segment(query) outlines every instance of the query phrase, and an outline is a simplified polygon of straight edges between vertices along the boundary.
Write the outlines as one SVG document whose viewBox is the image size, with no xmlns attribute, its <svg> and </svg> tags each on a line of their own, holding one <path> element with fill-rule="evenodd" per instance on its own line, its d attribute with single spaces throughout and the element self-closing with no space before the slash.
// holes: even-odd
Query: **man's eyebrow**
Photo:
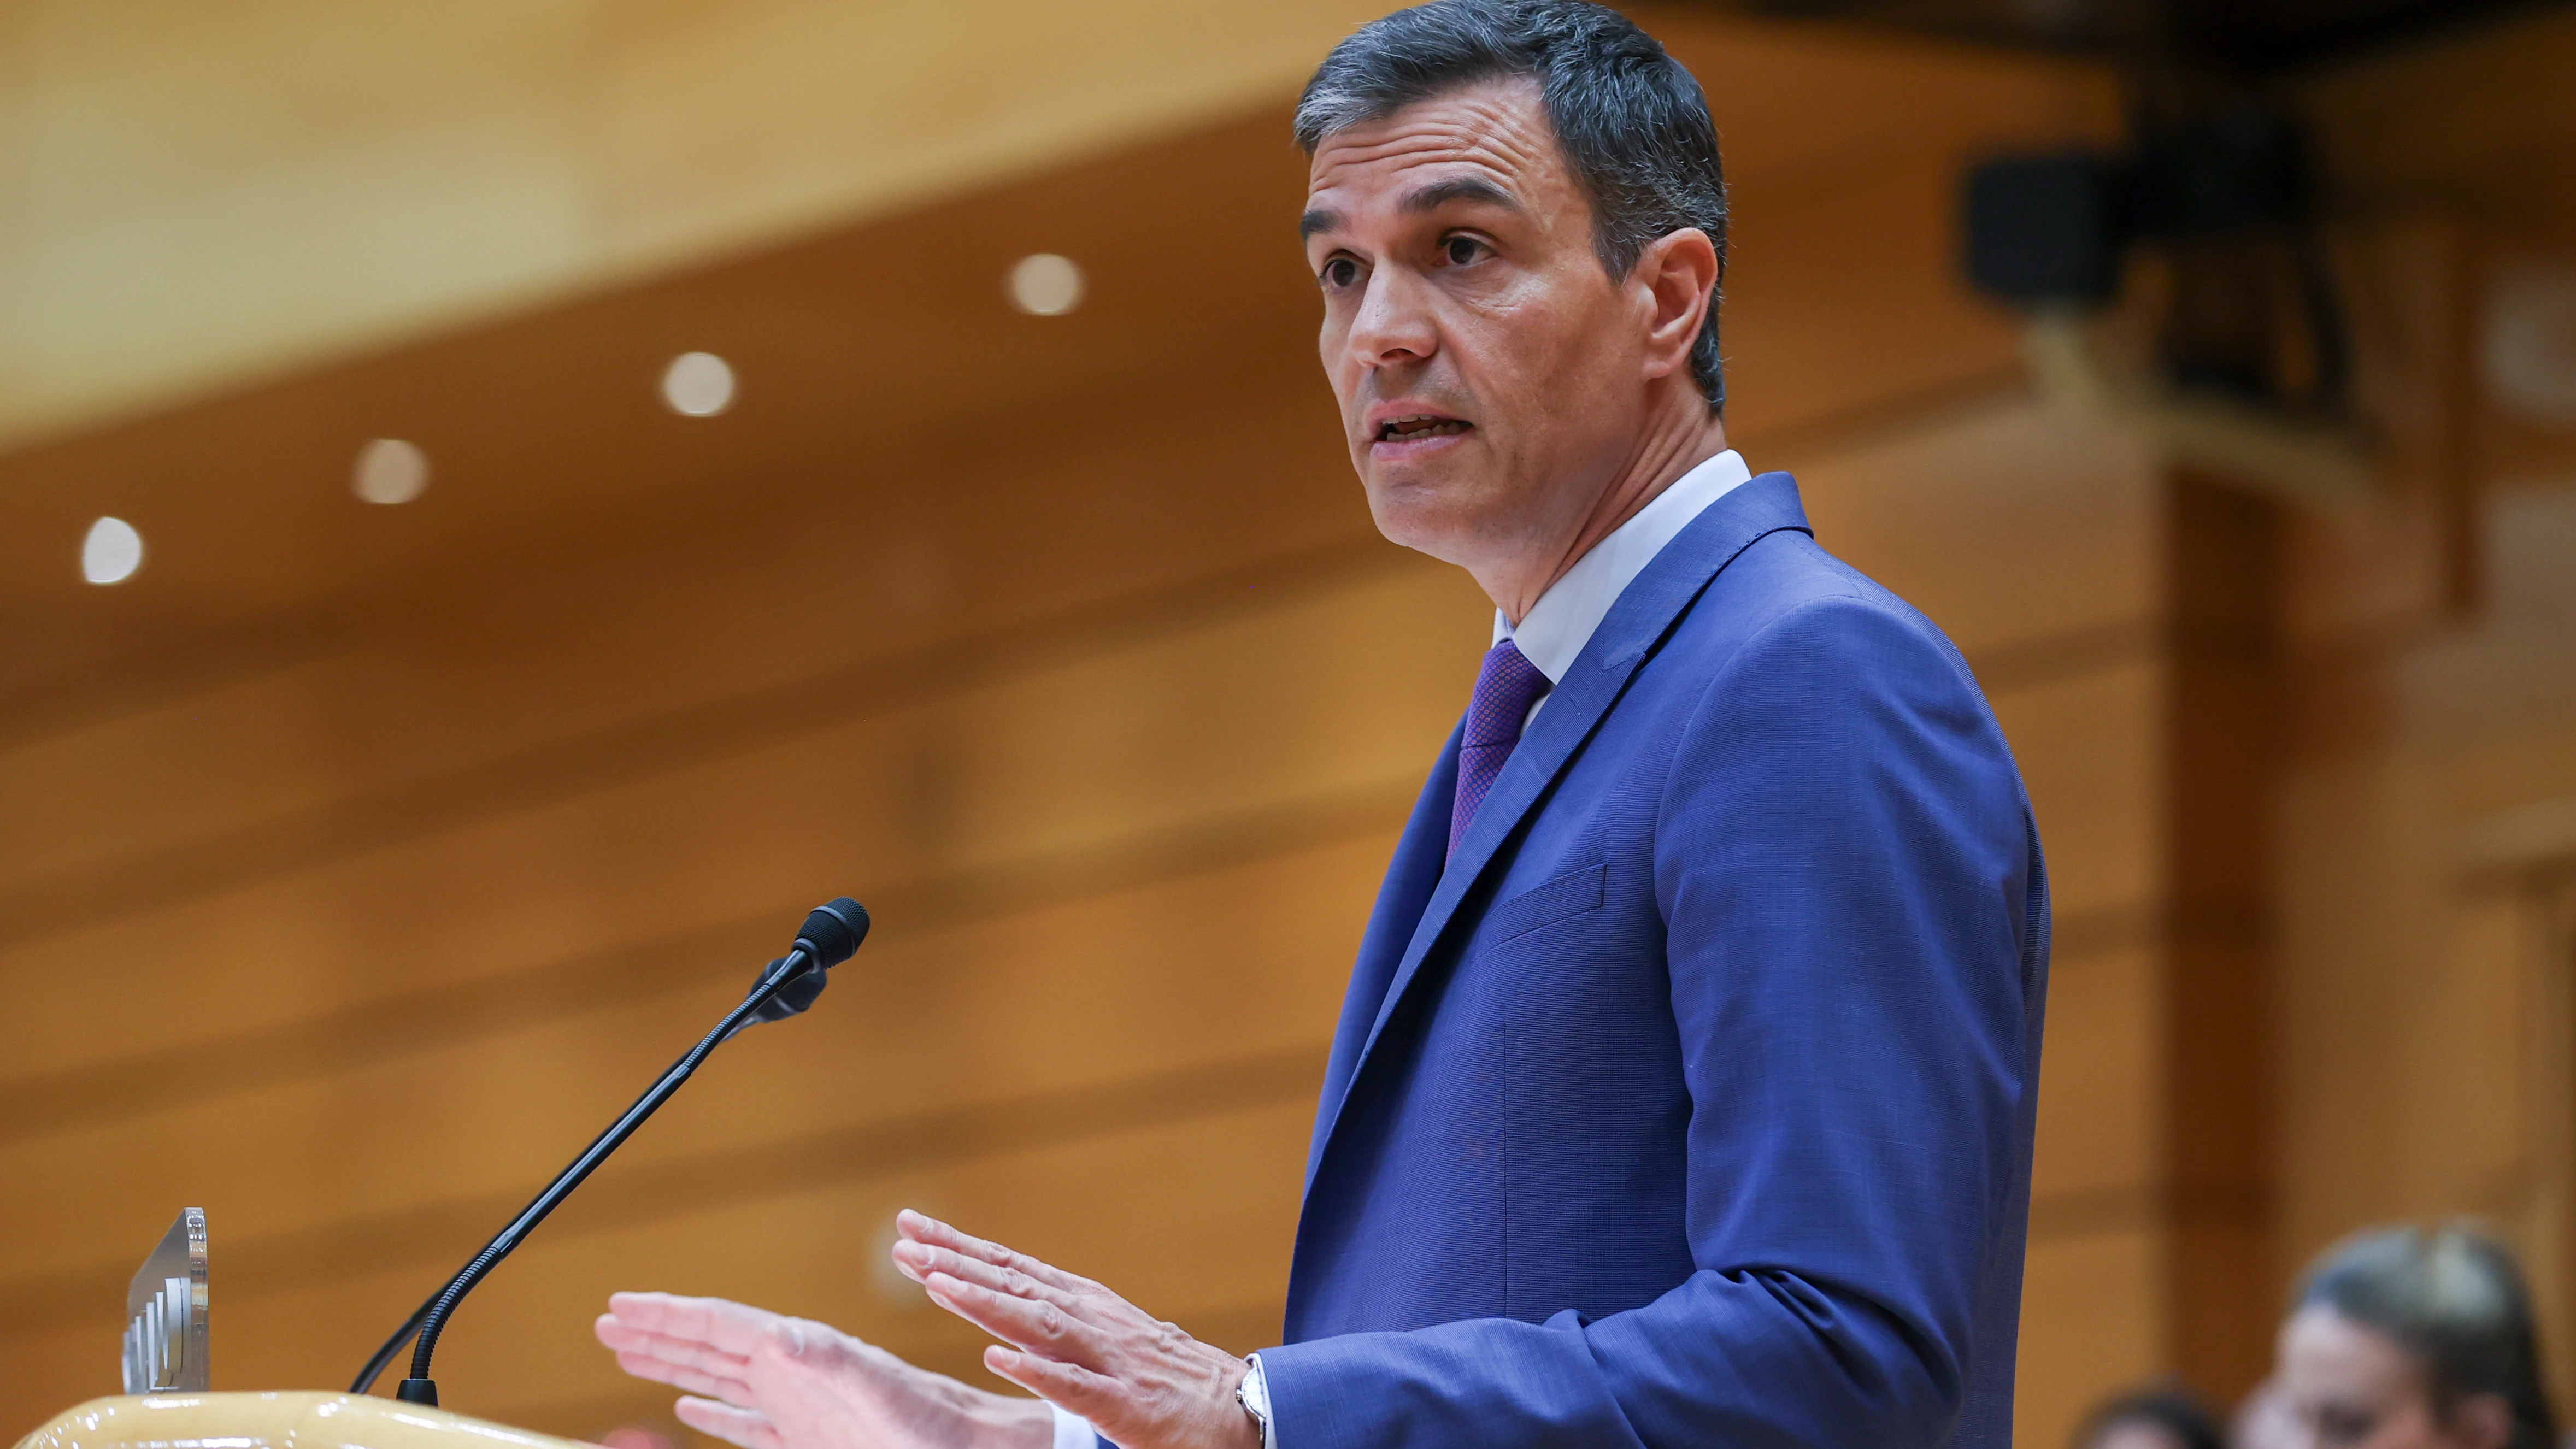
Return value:
<svg viewBox="0 0 2576 1449">
<path fill-rule="evenodd" d="M 1496 183 L 1478 177 L 1458 177 L 1430 184 L 1405 195 L 1399 207 L 1406 214 L 1419 214 L 1434 211 L 1452 202 L 1466 202 L 1492 206 L 1521 214 L 1527 210 L 1518 199 Z M 1341 214 L 1330 209 L 1316 208 L 1304 212 L 1299 223 L 1300 241 L 1311 239 L 1315 234 L 1339 229 L 1345 221 Z"/>
<path fill-rule="evenodd" d="M 1456 200 L 1493 206 L 1515 212 L 1526 211 L 1520 201 L 1500 186 L 1486 179 L 1470 176 L 1440 181 L 1411 192 L 1400 202 L 1400 209 L 1409 215 L 1430 212 Z"/>
</svg>

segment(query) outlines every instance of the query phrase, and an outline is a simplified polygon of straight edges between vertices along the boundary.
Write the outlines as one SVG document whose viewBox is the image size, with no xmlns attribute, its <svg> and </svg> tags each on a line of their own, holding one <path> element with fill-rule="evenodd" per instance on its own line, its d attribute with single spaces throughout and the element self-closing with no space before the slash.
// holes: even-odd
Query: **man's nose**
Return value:
<svg viewBox="0 0 2576 1449">
<path fill-rule="evenodd" d="M 1427 360 L 1437 350 L 1438 338 L 1425 286 L 1419 278 L 1400 268 L 1380 267 L 1371 274 L 1355 315 L 1348 342 L 1354 360 L 1367 367 L 1378 367 Z"/>
</svg>

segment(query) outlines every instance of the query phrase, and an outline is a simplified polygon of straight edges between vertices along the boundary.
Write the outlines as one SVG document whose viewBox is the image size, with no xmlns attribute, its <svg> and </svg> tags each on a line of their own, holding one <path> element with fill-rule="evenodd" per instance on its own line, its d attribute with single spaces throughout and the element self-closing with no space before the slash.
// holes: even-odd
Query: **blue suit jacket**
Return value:
<svg viewBox="0 0 2576 1449">
<path fill-rule="evenodd" d="M 1443 863 L 1458 744 L 1453 734 L 1406 828 L 1368 927 L 1332 1048 L 1306 1176 L 1282 1348 L 1262 1353 L 1283 1449 L 1406 1446 L 2007 1446 L 2049 929 L 2041 851 L 2014 762 L 1961 656 L 1921 614 L 1816 547 L 1787 474 L 1766 474 L 1711 505 L 1628 586 L 1508 760 L 1453 859 Z"/>
</svg>

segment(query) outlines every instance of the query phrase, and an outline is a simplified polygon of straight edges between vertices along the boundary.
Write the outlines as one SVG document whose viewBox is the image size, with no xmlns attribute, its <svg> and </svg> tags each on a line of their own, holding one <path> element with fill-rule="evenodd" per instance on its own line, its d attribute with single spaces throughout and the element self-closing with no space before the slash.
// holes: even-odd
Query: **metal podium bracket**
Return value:
<svg viewBox="0 0 2576 1449">
<path fill-rule="evenodd" d="M 185 1208 L 134 1277 L 128 1291 L 128 1319 L 123 1342 L 123 1384 L 127 1395 L 174 1391 L 209 1390 L 207 1240 L 205 1214 L 201 1208 Z"/>
</svg>

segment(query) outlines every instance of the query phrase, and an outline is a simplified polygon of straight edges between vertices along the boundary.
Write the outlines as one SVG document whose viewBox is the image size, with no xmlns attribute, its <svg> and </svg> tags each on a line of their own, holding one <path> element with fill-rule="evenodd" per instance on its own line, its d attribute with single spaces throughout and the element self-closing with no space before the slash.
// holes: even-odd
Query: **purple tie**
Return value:
<svg viewBox="0 0 2576 1449">
<path fill-rule="evenodd" d="M 1507 639 L 1493 646 L 1485 656 L 1473 692 L 1462 736 L 1448 850 L 1453 853 L 1517 742 L 1531 707 L 1551 686 L 1550 680 Z"/>
</svg>

